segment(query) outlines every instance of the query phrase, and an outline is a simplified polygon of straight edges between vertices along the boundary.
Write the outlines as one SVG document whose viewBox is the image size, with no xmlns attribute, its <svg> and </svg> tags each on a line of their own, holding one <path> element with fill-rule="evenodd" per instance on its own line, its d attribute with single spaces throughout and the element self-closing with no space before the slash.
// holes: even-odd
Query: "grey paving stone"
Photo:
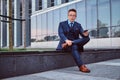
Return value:
<svg viewBox="0 0 120 80">
<path fill-rule="evenodd" d="M 36 76 L 28 75 L 29 76 L 24 76 L 16 77 L 4 79 L 1 80 L 56 80 L 54 79 L 48 79 L 50 78 Z"/>
</svg>

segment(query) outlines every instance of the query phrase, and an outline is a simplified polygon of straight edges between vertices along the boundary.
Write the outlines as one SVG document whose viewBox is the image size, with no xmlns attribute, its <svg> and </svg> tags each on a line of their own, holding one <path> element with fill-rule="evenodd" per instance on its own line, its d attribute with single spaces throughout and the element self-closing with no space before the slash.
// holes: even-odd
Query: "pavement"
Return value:
<svg viewBox="0 0 120 80">
<path fill-rule="evenodd" d="M 100 62 L 89 64 L 87 64 L 87 67 L 92 71 L 89 73 L 83 73 L 79 71 L 77 66 L 70 67 L 66 68 L 53 70 L 44 72 L 36 73 L 33 74 L 20 76 L 8 78 L 2 79 L 3 80 L 120 80 L 120 59 L 114 59 L 112 60 L 111 60 Z"/>
</svg>

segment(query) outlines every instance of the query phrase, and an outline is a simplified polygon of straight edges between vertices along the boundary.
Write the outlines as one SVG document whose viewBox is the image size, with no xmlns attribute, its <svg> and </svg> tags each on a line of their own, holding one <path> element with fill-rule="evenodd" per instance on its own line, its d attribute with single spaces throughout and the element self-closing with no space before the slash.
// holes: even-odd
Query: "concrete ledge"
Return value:
<svg viewBox="0 0 120 80">
<path fill-rule="evenodd" d="M 22 75 L 35 73 L 49 70 L 61 68 L 68 67 L 76 65 L 70 53 L 68 52 L 63 52 L 59 51 L 61 52 L 55 51 L 46 51 L 42 52 L 36 51 L 29 51 L 25 52 L 0 52 L 0 79 L 8 77 L 10 77 Z M 92 63 L 102 61 L 111 59 L 120 58 L 120 49 L 114 49 L 112 50 L 87 50 L 81 54 L 82 60 L 83 58 L 84 63 L 89 64 L 87 63 Z"/>
</svg>

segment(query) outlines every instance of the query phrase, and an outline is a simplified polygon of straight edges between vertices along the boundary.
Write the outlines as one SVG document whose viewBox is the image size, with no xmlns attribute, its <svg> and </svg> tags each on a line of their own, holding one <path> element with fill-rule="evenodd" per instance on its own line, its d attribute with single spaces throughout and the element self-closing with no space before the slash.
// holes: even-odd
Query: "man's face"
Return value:
<svg viewBox="0 0 120 80">
<path fill-rule="evenodd" d="M 71 10 L 68 14 L 68 19 L 72 22 L 74 22 L 76 18 L 76 12 L 72 11 Z"/>
</svg>

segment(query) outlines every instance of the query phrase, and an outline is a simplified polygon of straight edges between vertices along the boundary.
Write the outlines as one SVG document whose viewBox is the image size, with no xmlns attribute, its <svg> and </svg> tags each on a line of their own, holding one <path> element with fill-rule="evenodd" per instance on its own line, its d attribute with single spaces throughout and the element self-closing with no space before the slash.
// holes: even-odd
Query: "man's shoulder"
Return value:
<svg viewBox="0 0 120 80">
<path fill-rule="evenodd" d="M 60 22 L 60 24 L 65 24 L 67 21 L 68 20 Z"/>
<path fill-rule="evenodd" d="M 76 21 L 75 22 L 77 25 L 81 26 L 81 24 Z"/>
<path fill-rule="evenodd" d="M 60 22 L 60 24 L 66 24 L 68 21 L 67 20 L 65 21 Z M 79 25 L 80 26 L 82 25 L 76 21 L 75 20 L 75 24 Z"/>
</svg>

